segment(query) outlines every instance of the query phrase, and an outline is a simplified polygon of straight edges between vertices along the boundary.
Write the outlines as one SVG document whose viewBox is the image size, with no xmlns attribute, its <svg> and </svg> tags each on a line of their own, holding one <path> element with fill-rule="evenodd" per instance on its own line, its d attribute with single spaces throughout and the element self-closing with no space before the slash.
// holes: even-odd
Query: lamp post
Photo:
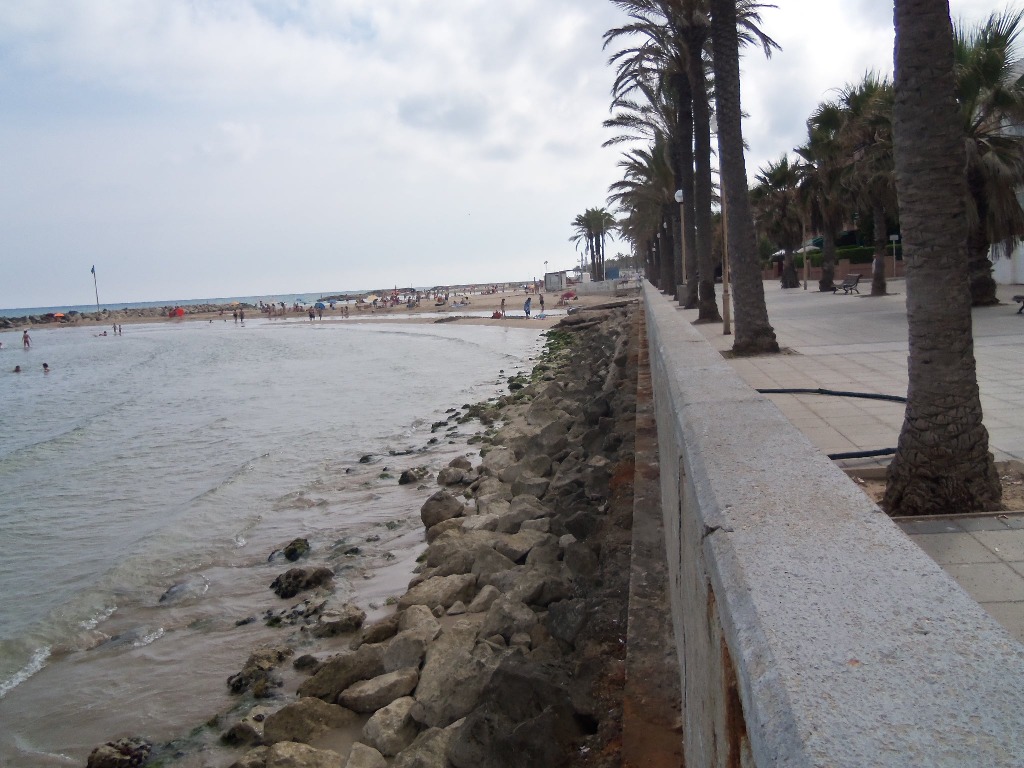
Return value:
<svg viewBox="0 0 1024 768">
<path fill-rule="evenodd" d="M 688 276 L 686 275 L 685 234 L 685 227 L 683 205 L 683 191 L 678 188 L 673 196 L 679 207 L 680 231 L 679 235 L 680 239 L 680 252 L 681 256 L 680 273 L 680 277 L 682 281 L 682 285 L 678 286 L 676 290 L 676 296 L 677 300 L 680 304 L 684 304 L 686 300 L 685 295 Z"/>
</svg>

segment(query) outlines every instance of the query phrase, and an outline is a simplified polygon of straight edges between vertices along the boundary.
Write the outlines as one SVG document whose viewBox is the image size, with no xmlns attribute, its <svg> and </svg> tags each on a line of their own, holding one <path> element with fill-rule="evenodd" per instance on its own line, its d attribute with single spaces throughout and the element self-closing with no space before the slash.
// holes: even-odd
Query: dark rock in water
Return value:
<svg viewBox="0 0 1024 768">
<path fill-rule="evenodd" d="M 250 624 L 255 623 L 257 617 L 253 616 L 250 616 L 243 619 L 238 620 L 235 622 L 235 626 L 242 626 Z"/>
<path fill-rule="evenodd" d="M 116 741 L 107 743 L 93 750 L 87 761 L 87 768 L 131 768 L 144 765 L 148 759 L 152 748 L 151 743 L 139 738 L 123 738 Z"/>
<path fill-rule="evenodd" d="M 400 485 L 412 484 L 418 482 L 426 477 L 429 473 L 427 467 L 420 466 L 404 470 L 401 474 L 398 481 Z"/>
<path fill-rule="evenodd" d="M 310 654 L 305 654 L 296 658 L 293 662 L 293 668 L 300 671 L 313 670 L 320 664 L 319 660 L 314 656 Z"/>
<path fill-rule="evenodd" d="M 373 460 L 373 455 L 367 454 L 360 457 L 359 463 L 364 464 L 370 464 Z"/>
<path fill-rule="evenodd" d="M 225 745 L 234 747 L 252 745 L 258 745 L 262 742 L 262 737 L 257 728 L 248 722 L 243 721 L 234 724 L 220 735 L 220 741 Z"/>
<path fill-rule="evenodd" d="M 136 647 L 146 644 L 147 640 L 160 635 L 154 635 L 153 627 L 146 626 L 139 626 L 113 636 L 96 646 L 94 650 L 100 650 L 104 651 L 127 647 Z"/>
<path fill-rule="evenodd" d="M 402 456 L 411 455 L 415 452 L 413 449 L 397 450 L 391 449 L 393 450 L 389 450 L 389 456 Z"/>
<path fill-rule="evenodd" d="M 302 591 L 320 586 L 330 581 L 334 575 L 330 569 L 323 567 L 316 568 L 293 568 L 278 576 L 269 587 L 281 598 L 290 598 Z"/>
<path fill-rule="evenodd" d="M 285 558 L 289 561 L 293 562 L 305 555 L 310 551 L 310 546 L 308 540 L 304 538 L 296 538 L 285 547 L 283 551 Z"/>
<path fill-rule="evenodd" d="M 241 671 L 229 677 L 227 683 L 232 693 L 240 694 L 250 689 L 258 697 L 271 686 L 280 686 L 281 682 L 273 673 L 274 669 L 293 653 L 292 649 L 280 645 L 280 647 L 259 649 L 253 652 L 247 660 Z"/>
<path fill-rule="evenodd" d="M 175 584 L 166 590 L 158 601 L 163 604 L 172 604 L 180 602 L 187 599 L 197 598 L 205 594 L 209 587 L 209 581 L 205 576 L 197 575 Z"/>
</svg>

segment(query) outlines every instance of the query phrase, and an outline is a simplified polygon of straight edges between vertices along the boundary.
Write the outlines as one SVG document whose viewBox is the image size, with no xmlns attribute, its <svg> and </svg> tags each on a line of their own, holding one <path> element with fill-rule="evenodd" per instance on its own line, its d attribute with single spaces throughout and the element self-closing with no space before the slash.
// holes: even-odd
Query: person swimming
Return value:
<svg viewBox="0 0 1024 768">
<path fill-rule="evenodd" d="M 20 365 L 16 365 L 14 369 L 13 370 L 14 373 L 19 373 L 21 372 L 21 368 Z"/>
</svg>

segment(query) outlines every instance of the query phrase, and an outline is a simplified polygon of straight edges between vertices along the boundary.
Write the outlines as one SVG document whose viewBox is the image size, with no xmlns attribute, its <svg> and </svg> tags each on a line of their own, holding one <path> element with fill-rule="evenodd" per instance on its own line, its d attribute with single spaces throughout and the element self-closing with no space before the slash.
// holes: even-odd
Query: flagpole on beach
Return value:
<svg viewBox="0 0 1024 768">
<path fill-rule="evenodd" d="M 94 285 L 96 301 L 97 314 L 99 314 L 100 310 L 98 294 L 98 284 L 97 282 L 95 265 L 93 265 L 91 269 L 92 274 L 94 278 Z"/>
</svg>

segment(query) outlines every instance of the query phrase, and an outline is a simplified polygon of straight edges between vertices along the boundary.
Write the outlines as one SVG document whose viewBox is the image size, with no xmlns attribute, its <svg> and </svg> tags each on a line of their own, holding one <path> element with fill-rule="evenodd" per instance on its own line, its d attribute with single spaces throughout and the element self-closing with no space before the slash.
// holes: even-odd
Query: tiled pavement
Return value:
<svg viewBox="0 0 1024 768">
<path fill-rule="evenodd" d="M 813 288 L 781 290 L 777 281 L 764 282 L 769 315 L 779 342 L 790 354 L 730 360 L 737 372 L 754 388 L 816 388 L 905 396 L 908 352 L 904 281 L 889 281 L 889 297 L 822 294 Z M 897 521 L 901 528 L 1022 643 L 1024 639 L 1024 514 L 968 515 Z M 998 462 L 1024 458 L 1024 389 L 1019 370 L 1024 354 L 1024 315 L 1017 315 L 1011 295 L 1024 292 L 1020 286 L 999 286 L 1001 305 L 973 310 L 976 361 L 985 423 L 990 435 L 990 447 Z M 806 394 L 773 394 L 768 397 L 825 454 L 895 447 L 905 409 L 902 403 Z M 720 323 L 696 326 L 718 350 L 729 350 L 733 337 L 723 335 Z M 888 460 L 884 459 L 846 459 L 836 462 L 847 470 L 882 467 Z M 678 310 L 693 320 L 696 310 Z"/>
</svg>

